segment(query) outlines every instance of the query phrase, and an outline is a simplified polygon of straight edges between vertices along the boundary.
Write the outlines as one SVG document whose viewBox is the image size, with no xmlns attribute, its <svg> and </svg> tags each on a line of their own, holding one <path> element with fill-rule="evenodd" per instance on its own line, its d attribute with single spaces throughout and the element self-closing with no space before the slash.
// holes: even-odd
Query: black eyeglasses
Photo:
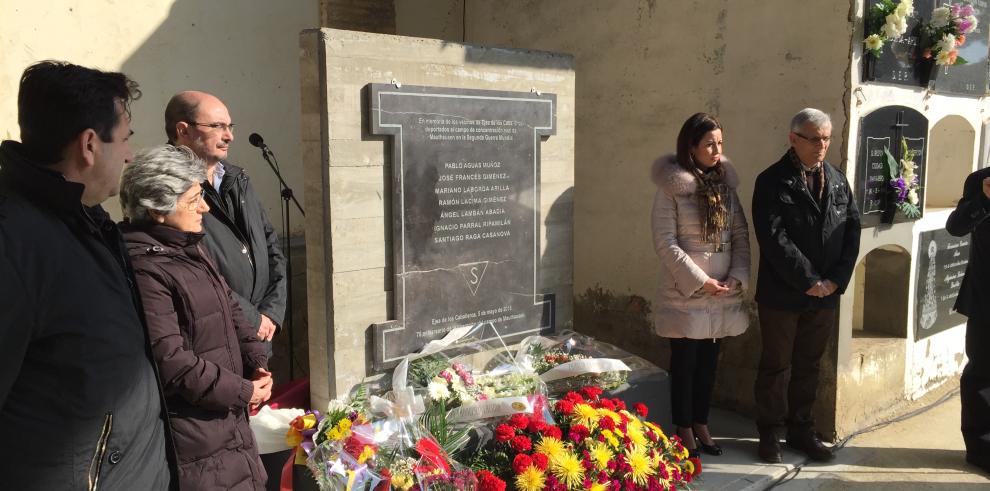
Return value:
<svg viewBox="0 0 990 491">
<path fill-rule="evenodd" d="M 233 132 L 235 124 L 231 123 L 230 124 L 217 122 L 213 123 L 188 122 L 189 124 L 197 126 L 207 127 L 213 129 L 225 130 Z"/>
<path fill-rule="evenodd" d="M 815 145 L 826 144 L 830 143 L 831 136 L 809 138 L 799 133 L 794 132 L 795 135 Z"/>
</svg>

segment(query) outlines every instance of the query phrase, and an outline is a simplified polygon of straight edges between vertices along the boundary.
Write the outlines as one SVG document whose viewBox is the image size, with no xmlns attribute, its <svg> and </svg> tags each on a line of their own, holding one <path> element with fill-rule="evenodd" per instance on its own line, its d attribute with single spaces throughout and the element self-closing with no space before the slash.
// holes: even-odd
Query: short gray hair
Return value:
<svg viewBox="0 0 990 491">
<path fill-rule="evenodd" d="M 161 145 L 143 150 L 136 155 L 132 163 L 125 167 L 121 178 L 120 201 L 124 217 L 134 224 L 148 223 L 156 221 L 150 212 L 166 215 L 175 212 L 178 197 L 190 189 L 194 185 L 206 180 L 206 170 L 204 162 L 196 156 L 192 150 L 185 146 Z"/>
<path fill-rule="evenodd" d="M 810 123 L 816 128 L 832 127 L 830 116 L 826 113 L 820 110 L 813 108 L 804 108 L 795 115 L 791 120 L 790 131 L 793 133 L 799 133 L 806 123 Z"/>
</svg>

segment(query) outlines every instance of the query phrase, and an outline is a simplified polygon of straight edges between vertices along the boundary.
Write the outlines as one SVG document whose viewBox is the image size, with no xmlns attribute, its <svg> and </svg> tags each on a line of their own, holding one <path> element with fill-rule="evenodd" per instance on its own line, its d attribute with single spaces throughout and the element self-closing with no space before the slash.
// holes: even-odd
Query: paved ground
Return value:
<svg viewBox="0 0 990 491">
<path fill-rule="evenodd" d="M 726 452 L 720 457 L 703 456 L 703 479 L 691 488 L 698 490 L 760 490 L 773 488 L 780 491 L 886 489 L 897 490 L 990 490 L 990 476 L 965 463 L 964 445 L 959 430 L 959 396 L 951 391 L 946 397 L 922 399 L 909 412 L 933 404 L 938 404 L 923 412 L 853 437 L 836 453 L 836 459 L 828 464 L 808 463 L 803 456 L 785 449 L 784 463 L 775 465 L 762 464 L 756 456 L 757 435 L 752 421 L 727 411 L 715 410 L 711 418 L 711 427 L 721 435 L 717 440 Z"/>
</svg>

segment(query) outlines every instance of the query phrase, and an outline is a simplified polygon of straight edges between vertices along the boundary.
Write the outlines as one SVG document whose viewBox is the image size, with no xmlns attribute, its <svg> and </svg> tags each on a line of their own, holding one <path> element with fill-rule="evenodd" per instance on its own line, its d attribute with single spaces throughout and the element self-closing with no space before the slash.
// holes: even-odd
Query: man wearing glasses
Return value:
<svg viewBox="0 0 990 491">
<path fill-rule="evenodd" d="M 203 183 L 204 197 L 211 210 L 204 217 L 205 245 L 237 298 L 247 320 L 258 328 L 258 337 L 266 342 L 269 356 L 271 355 L 271 340 L 283 319 L 286 307 L 286 288 L 285 261 L 275 232 L 244 170 L 226 161 L 230 144 L 234 141 L 234 127 L 227 108 L 219 98 L 205 92 L 185 91 L 174 95 L 165 109 L 166 132 L 170 143 L 190 147 L 207 165 L 207 181 Z"/>
<path fill-rule="evenodd" d="M 839 297 L 845 290 L 854 269 L 859 249 L 860 217 L 845 175 L 824 160 L 831 138 L 832 125 L 828 115 L 818 109 L 806 108 L 795 115 L 791 122 L 789 138 L 791 146 L 784 156 L 757 177 L 753 195 L 752 220 L 761 252 L 756 294 L 763 346 L 755 387 L 755 395 L 758 411 L 757 425 L 760 434 L 759 457 L 766 462 L 781 462 L 781 451 L 776 430 L 786 423 L 788 445 L 819 461 L 828 461 L 834 456 L 814 432 L 813 410 L 818 384 L 820 363 L 835 323 Z"/>
</svg>

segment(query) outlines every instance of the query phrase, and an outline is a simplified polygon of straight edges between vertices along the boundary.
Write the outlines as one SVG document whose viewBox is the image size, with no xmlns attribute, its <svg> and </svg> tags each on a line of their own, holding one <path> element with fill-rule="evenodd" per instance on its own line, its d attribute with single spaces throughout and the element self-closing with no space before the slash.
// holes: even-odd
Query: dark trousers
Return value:
<svg viewBox="0 0 990 491">
<path fill-rule="evenodd" d="M 761 305 L 758 309 L 762 338 L 762 352 L 755 385 L 755 398 L 757 406 L 757 425 L 762 433 L 785 423 L 791 431 L 811 430 L 814 424 L 813 411 L 819 380 L 820 362 L 834 326 L 836 309 L 796 311 L 784 311 L 767 308 Z"/>
<path fill-rule="evenodd" d="M 961 412 L 961 428 L 968 456 L 972 458 L 980 459 L 990 466 L 990 322 L 970 319 L 967 324 L 966 333 L 966 353 L 969 359 L 963 371 L 960 382 Z"/>
<path fill-rule="evenodd" d="M 721 340 L 708 339 L 704 340 L 680 338 L 671 338 L 671 357 L 670 366 L 672 415 L 674 425 L 682 427 L 690 427 L 694 424 L 707 425 Z"/>
</svg>

